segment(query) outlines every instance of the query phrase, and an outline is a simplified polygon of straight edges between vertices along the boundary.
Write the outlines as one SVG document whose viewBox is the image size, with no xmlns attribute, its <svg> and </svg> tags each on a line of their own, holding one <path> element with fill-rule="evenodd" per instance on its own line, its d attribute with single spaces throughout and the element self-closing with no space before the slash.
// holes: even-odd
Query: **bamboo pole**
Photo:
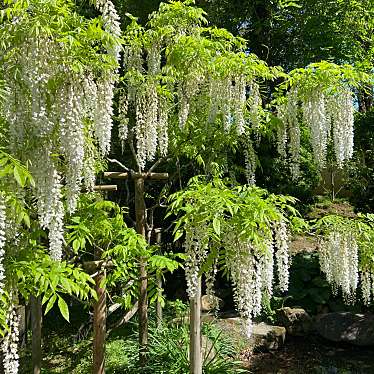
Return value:
<svg viewBox="0 0 374 374">
<path fill-rule="evenodd" d="M 201 277 L 198 278 L 196 293 L 194 297 L 190 299 L 190 374 L 202 374 L 202 361 L 201 338 Z"/>
</svg>

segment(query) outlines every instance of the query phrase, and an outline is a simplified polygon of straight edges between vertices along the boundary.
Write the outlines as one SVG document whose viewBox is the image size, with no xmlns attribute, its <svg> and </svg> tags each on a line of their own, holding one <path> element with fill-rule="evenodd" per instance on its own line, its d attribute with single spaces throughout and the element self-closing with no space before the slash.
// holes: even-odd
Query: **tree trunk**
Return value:
<svg viewBox="0 0 374 374">
<path fill-rule="evenodd" d="M 163 287 L 162 280 L 162 275 L 157 273 L 156 277 L 157 277 L 158 297 L 156 304 L 156 313 L 157 327 L 160 327 L 162 324 L 163 315 L 162 306 L 160 300 L 162 296 L 162 285 Z M 156 236 L 156 241 L 157 245 L 161 246 L 161 229 L 157 229 L 155 230 Z"/>
<path fill-rule="evenodd" d="M 147 288 L 147 263 L 146 258 L 141 258 L 140 263 L 139 276 L 140 280 L 139 301 L 139 307 L 138 311 L 139 317 L 139 362 L 141 367 L 146 366 L 147 356 L 148 334 L 148 311 Z M 144 198 L 144 178 L 135 178 L 135 201 L 136 225 L 137 233 L 141 235 L 145 238 L 146 234 L 145 216 L 146 210 Z"/>
<path fill-rule="evenodd" d="M 41 370 L 42 358 L 42 348 L 41 344 L 42 330 L 42 308 L 40 296 L 38 297 L 30 296 L 31 308 L 31 313 L 32 335 L 32 360 L 33 374 L 40 374 Z"/>
<path fill-rule="evenodd" d="M 99 273 L 95 277 L 95 290 L 97 294 L 98 300 L 94 304 L 93 327 L 93 374 L 105 374 L 105 351 L 106 329 L 106 294 L 105 289 L 102 285 L 102 283 L 105 279 L 105 270 L 99 270 Z"/>
<path fill-rule="evenodd" d="M 23 349 L 26 345 L 27 327 L 26 316 L 26 306 L 24 305 L 18 305 L 16 310 L 19 317 L 19 347 Z"/>
<path fill-rule="evenodd" d="M 370 93 L 367 93 L 369 92 L 372 92 L 373 88 L 371 85 L 369 90 L 368 88 L 368 91 L 368 92 L 362 90 L 358 92 L 358 96 L 359 112 L 363 113 L 367 112 L 371 110 L 373 106 L 373 95 Z"/>
<path fill-rule="evenodd" d="M 162 323 L 163 315 L 162 305 L 161 304 L 160 299 L 162 296 L 162 279 L 160 274 L 157 274 L 157 279 L 158 295 L 158 299 L 156 305 L 156 311 L 157 327 L 161 327 Z"/>
<path fill-rule="evenodd" d="M 195 297 L 190 298 L 190 374 L 202 374 L 202 362 L 201 339 L 201 277 L 199 277 L 198 280 L 197 288 Z"/>
</svg>

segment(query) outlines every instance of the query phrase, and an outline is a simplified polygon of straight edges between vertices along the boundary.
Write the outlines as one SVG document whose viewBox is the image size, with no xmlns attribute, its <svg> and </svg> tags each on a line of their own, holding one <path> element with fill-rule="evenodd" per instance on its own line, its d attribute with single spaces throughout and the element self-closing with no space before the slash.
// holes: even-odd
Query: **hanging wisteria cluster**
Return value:
<svg viewBox="0 0 374 374">
<path fill-rule="evenodd" d="M 371 305 L 369 304 L 373 301 L 374 291 L 374 275 L 372 271 L 368 269 L 364 270 L 362 270 L 360 274 L 360 280 L 362 295 L 362 299 L 365 305 Z"/>
<path fill-rule="evenodd" d="M 155 13 L 151 19 L 149 29 L 145 30 L 133 22 L 127 30 L 128 36 L 124 59 L 125 76 L 123 88 L 120 92 L 118 115 L 119 123 L 118 127 L 120 140 L 123 146 L 131 130 L 131 140 L 136 140 L 136 156 L 139 168 L 143 171 L 147 162 L 154 160 L 158 152 L 161 157 L 167 154 L 169 135 L 172 128 L 178 126 L 181 131 L 190 125 L 204 127 L 208 128 L 214 124 L 219 124 L 227 131 L 242 135 L 249 126 L 258 128 L 262 104 L 259 87 L 256 81 L 256 74 L 250 68 L 251 62 L 255 67 L 260 61 L 246 60 L 239 47 L 235 53 L 231 44 L 224 39 L 217 43 L 213 41 L 217 36 L 209 38 L 209 30 L 201 27 L 202 21 L 198 18 L 187 27 L 184 22 L 163 28 L 159 21 L 165 14 Z M 206 42 L 205 50 L 196 52 L 194 44 L 202 45 L 202 37 Z M 164 5 L 163 10 L 177 6 L 172 4 Z M 194 8 L 183 5 L 187 10 L 193 12 Z"/>
<path fill-rule="evenodd" d="M 287 147 L 289 150 L 289 163 L 291 170 L 291 174 L 296 179 L 299 175 L 299 162 L 300 140 L 300 133 L 298 113 L 299 112 L 298 99 L 298 92 L 296 88 L 292 88 L 288 94 L 287 102 L 281 104 L 277 106 L 278 117 L 282 122 L 278 129 L 277 138 L 277 150 L 283 159 L 287 159 Z"/>
<path fill-rule="evenodd" d="M 209 239 L 207 231 L 207 225 L 202 224 L 198 226 L 189 226 L 186 231 L 186 235 L 184 244 L 185 250 L 188 256 L 185 266 L 185 270 L 187 285 L 187 292 L 190 298 L 195 297 L 197 288 L 197 285 L 199 281 L 199 273 L 202 264 L 206 258 L 208 253 L 208 249 Z"/>
<path fill-rule="evenodd" d="M 88 65 L 75 68 L 73 58 L 75 51 L 69 49 L 68 44 L 62 43 L 57 29 L 56 34 L 47 35 L 42 32 L 29 33 L 15 44 L 4 68 L 4 80 L 8 88 L 3 107 L 3 115 L 9 127 L 9 143 L 13 154 L 21 160 L 30 161 L 30 169 L 35 178 L 38 213 L 42 228 L 47 229 L 49 234 L 49 244 L 51 256 L 58 261 L 62 256 L 64 204 L 64 196 L 68 212 L 74 212 L 82 183 L 91 190 L 95 181 L 95 159 L 100 155 L 92 145 L 96 142 L 102 156 L 109 152 L 112 123 L 112 105 L 116 66 L 115 59 L 119 59 L 120 45 L 113 42 L 106 44 L 107 53 L 114 57 L 113 64 L 106 66 L 99 73 Z M 111 1 L 99 0 L 96 5 L 102 12 L 104 29 L 116 39 L 120 36 L 119 18 Z M 22 16 L 17 22 L 8 19 L 13 34 L 23 30 Z M 6 66 L 16 66 L 17 74 L 11 69 Z M 92 41 L 91 49 L 95 50 L 96 41 Z"/>
<path fill-rule="evenodd" d="M 0 194 L 0 295 L 3 294 L 4 290 L 4 282 L 5 278 L 4 261 L 5 249 L 4 249 L 6 241 L 6 221 L 7 223 L 6 210 L 5 199 L 4 195 L 1 191 Z"/>
<path fill-rule="evenodd" d="M 223 244 L 225 248 L 225 256 L 230 275 L 233 282 L 234 292 L 234 299 L 238 310 L 245 322 L 246 331 L 248 336 L 251 336 L 252 322 L 253 319 L 261 313 L 263 293 L 266 292 L 270 298 L 273 292 L 274 272 L 274 262 L 276 266 L 279 286 L 282 292 L 288 290 L 289 268 L 290 263 L 289 252 L 289 237 L 286 222 L 282 221 L 274 224 L 272 238 L 268 238 L 265 242 L 264 248 L 256 248 L 250 240 L 241 240 L 235 232 L 231 231 L 224 235 Z"/>
<path fill-rule="evenodd" d="M 322 242 L 320 246 L 320 253 L 319 257 L 321 270 L 326 274 L 326 279 L 332 286 L 334 291 L 336 292 L 340 289 L 346 302 L 350 304 L 355 301 L 356 291 L 359 281 L 358 245 L 354 234 L 349 230 L 339 231 L 341 230 L 332 230 Z M 367 289 L 364 292 L 366 298 L 367 296 Z"/>
<path fill-rule="evenodd" d="M 18 329 L 20 317 L 17 313 L 13 290 L 6 289 L 6 283 L 4 263 L 5 259 L 5 246 L 10 237 L 13 242 L 17 243 L 17 239 L 12 231 L 17 227 L 16 223 L 12 221 L 11 217 L 7 217 L 6 200 L 6 193 L 0 190 L 0 289 L 1 307 L 6 319 L 4 322 L 8 329 L 7 331 L 3 330 L 4 326 L 2 324 L 0 332 L 3 336 L 1 342 L 2 359 L 4 374 L 18 374 L 19 360 L 18 349 L 19 331 Z"/>
<path fill-rule="evenodd" d="M 332 286 L 332 288 L 335 293 L 340 289 L 346 303 L 354 303 L 357 295 L 357 289 L 360 285 L 361 297 L 365 305 L 369 305 L 372 303 L 374 294 L 373 257 L 372 253 L 374 234 L 373 218 L 371 214 L 365 214 L 359 213 L 353 217 L 344 217 L 337 215 L 328 215 L 322 218 L 316 223 L 317 233 L 321 234 L 319 245 L 319 258 L 321 269 L 326 275 L 326 279 Z"/>
<path fill-rule="evenodd" d="M 243 150 L 244 155 L 245 169 L 245 174 L 246 180 L 249 185 L 255 185 L 256 181 L 256 177 L 255 174 L 257 166 L 257 158 L 253 145 L 252 141 L 250 139 L 246 139 L 246 143 L 244 146 L 244 152 Z"/>
<path fill-rule="evenodd" d="M 20 317 L 17 313 L 16 308 L 13 303 L 11 303 L 8 311 L 7 318 L 6 322 L 9 330 L 4 337 L 2 343 L 3 366 L 4 370 L 4 374 L 18 374 L 19 362 L 18 346 L 19 338 L 19 327 Z"/>
<path fill-rule="evenodd" d="M 287 156 L 287 149 L 289 149 L 289 158 L 292 174 L 296 179 L 299 175 L 300 124 L 301 120 L 308 126 L 310 133 L 312 146 L 315 160 L 320 168 L 324 166 L 326 161 L 327 151 L 330 140 L 333 142 L 335 158 L 339 167 L 342 167 L 345 161 L 351 158 L 353 153 L 353 147 L 354 105 L 352 92 L 348 87 L 340 86 L 339 89 L 333 92 L 328 92 L 320 86 L 313 87 L 313 89 L 307 91 L 303 90 L 296 85 L 289 90 L 286 96 L 286 100 L 277 105 L 277 109 L 278 117 L 281 119 L 282 123 L 278 130 L 278 151 L 285 159 Z"/>
<path fill-rule="evenodd" d="M 250 120 L 246 118 L 248 112 L 246 90 L 248 86 L 257 87 L 257 84 L 252 81 L 247 83 L 244 76 L 236 78 L 226 78 L 219 81 L 215 79 L 214 84 L 209 80 L 202 77 L 198 80 L 187 81 L 178 85 L 172 95 L 176 95 L 178 103 L 176 107 L 168 98 L 158 93 L 158 85 L 153 82 L 149 82 L 137 87 L 131 86 L 129 81 L 127 90 L 121 93 L 119 104 L 119 137 L 123 146 L 128 136 L 129 116 L 129 108 L 133 107 L 135 112 L 135 125 L 134 130 L 136 141 L 137 160 L 140 168 L 144 169 L 147 161 L 153 161 L 158 150 L 161 156 L 165 156 L 168 149 L 168 135 L 170 123 L 174 114 L 173 108 L 177 109 L 179 125 L 182 129 L 186 124 L 190 114 L 194 112 L 193 104 L 202 99 L 204 93 L 208 91 L 210 95 L 208 104 L 209 112 L 206 120 L 209 124 L 220 118 L 226 131 L 230 131 L 233 126 L 238 135 L 242 135 L 245 131 L 245 127 L 250 124 Z M 250 98 L 253 104 L 250 108 L 253 124 L 258 125 L 258 112 L 260 107 L 259 96 L 255 96 Z M 258 89 L 253 89 L 253 95 L 259 95 Z M 154 68 L 149 68 L 150 75 Z M 127 66 L 133 66 L 129 61 Z M 222 86 L 226 89 L 221 90 Z M 135 56 L 134 52 L 131 57 Z"/>
<path fill-rule="evenodd" d="M 286 221 L 282 220 L 274 223 L 274 229 L 273 227 L 274 235 L 274 244 L 277 249 L 276 256 L 275 254 L 278 274 L 279 286 L 282 292 L 288 290 L 289 280 L 289 269 L 290 265 L 289 248 L 288 241 L 289 243 L 289 235 L 287 226 Z"/>
<path fill-rule="evenodd" d="M 117 38 L 120 38 L 122 33 L 121 28 L 120 22 L 120 18 L 114 5 L 112 1 L 108 0 L 95 0 L 94 3 L 97 9 L 101 12 L 103 21 L 103 26 L 105 30 L 111 35 Z M 107 46 L 108 53 L 112 55 L 118 62 L 120 58 L 121 46 L 116 43 L 110 46 Z"/>
<path fill-rule="evenodd" d="M 251 334 L 252 319 L 261 313 L 263 291 L 271 296 L 273 291 L 274 271 L 274 263 L 276 263 L 277 272 L 280 289 L 285 292 L 288 288 L 288 274 L 290 262 L 288 249 L 289 237 L 286 223 L 282 221 L 274 224 L 272 238 L 266 241 L 265 251 L 256 249 L 250 240 L 241 240 L 233 230 L 223 234 L 222 244 L 225 249 L 225 261 L 234 285 L 234 299 L 238 310 L 245 321 L 248 335 Z M 186 230 L 185 247 L 188 258 L 185 269 L 187 284 L 187 291 L 190 298 L 194 298 L 201 268 L 208 255 L 208 231 L 206 225 L 195 227 L 190 227 Z M 217 262 L 206 274 L 207 295 L 214 296 L 214 282 L 217 271 Z"/>
<path fill-rule="evenodd" d="M 193 178 L 186 190 L 176 193 L 172 197 L 171 208 L 174 213 L 182 213 L 181 219 L 177 220 L 178 238 L 184 231 L 185 237 L 184 247 L 188 256 L 185 268 L 188 295 L 191 299 L 196 296 L 197 285 L 201 280 L 200 275 L 205 274 L 207 296 L 214 296 L 214 282 L 218 269 L 223 270 L 232 280 L 237 309 L 245 321 L 248 334 L 250 335 L 252 320 L 261 313 L 263 294 L 272 297 L 275 274 L 281 291 L 287 291 L 289 283 L 289 270 L 291 259 L 289 250 L 290 232 L 290 223 L 285 214 L 284 207 L 292 208 L 288 203 L 294 203 L 294 199 L 284 196 L 268 195 L 267 191 L 254 187 L 227 187 L 218 177 L 211 182 L 205 182 L 198 178 Z"/>
</svg>

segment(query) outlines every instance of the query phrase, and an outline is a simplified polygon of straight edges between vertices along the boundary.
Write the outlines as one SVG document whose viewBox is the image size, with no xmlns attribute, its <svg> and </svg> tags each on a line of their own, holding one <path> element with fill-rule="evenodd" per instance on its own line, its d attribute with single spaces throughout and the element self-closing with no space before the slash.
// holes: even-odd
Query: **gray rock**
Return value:
<svg viewBox="0 0 374 374">
<path fill-rule="evenodd" d="M 285 326 L 287 333 L 293 336 L 303 336 L 308 334 L 312 331 L 313 325 L 313 320 L 305 310 L 301 308 L 293 308 L 286 307 L 276 310 L 277 323 L 281 326 Z"/>
<path fill-rule="evenodd" d="M 254 349 L 261 350 L 274 350 L 278 349 L 284 345 L 286 330 L 284 327 L 268 325 L 264 323 L 254 324 L 252 334 L 250 337 L 246 336 L 243 326 L 243 322 L 241 318 L 227 318 L 225 319 L 217 320 L 217 325 L 227 337 L 229 337 L 232 342 L 234 347 L 239 351 L 253 351 Z"/>
<path fill-rule="evenodd" d="M 336 342 L 345 342 L 360 346 L 370 346 L 374 345 L 374 315 L 370 314 L 356 314 L 348 312 L 339 312 L 335 313 L 329 313 L 318 316 L 316 320 L 315 327 L 319 334 L 326 339 Z"/>
<path fill-rule="evenodd" d="M 260 323 L 258 324 L 254 324 L 253 329 L 253 337 L 255 348 L 259 349 L 272 350 L 276 350 L 280 348 L 284 345 L 286 333 L 285 327 L 268 325 L 264 323 Z"/>
<path fill-rule="evenodd" d="M 208 312 L 213 311 L 217 309 L 222 308 L 223 304 L 223 300 L 216 296 L 208 295 L 203 295 L 201 298 L 201 308 L 202 312 Z"/>
</svg>

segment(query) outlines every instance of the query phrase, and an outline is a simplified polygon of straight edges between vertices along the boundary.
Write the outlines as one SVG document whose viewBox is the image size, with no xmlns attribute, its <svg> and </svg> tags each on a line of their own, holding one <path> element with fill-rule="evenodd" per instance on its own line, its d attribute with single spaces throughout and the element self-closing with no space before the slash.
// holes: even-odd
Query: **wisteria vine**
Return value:
<svg viewBox="0 0 374 374">
<path fill-rule="evenodd" d="M 169 145 L 169 135 L 174 132 L 188 130 L 189 126 L 215 128 L 219 125 L 220 129 L 240 136 L 247 132 L 249 128 L 258 128 L 261 116 L 262 102 L 257 78 L 267 74 L 272 78 L 270 71 L 260 60 L 248 57 L 243 53 L 244 45 L 232 35 L 232 40 L 218 38 L 214 31 L 203 26 L 206 20 L 200 17 L 195 7 L 177 4 L 164 4 L 152 15 L 148 29 L 144 29 L 133 20 L 127 30 L 126 47 L 124 58 L 125 73 L 119 97 L 118 120 L 118 135 L 123 147 L 126 140 L 135 141 L 136 157 L 139 169 L 144 170 L 146 163 L 155 159 L 156 155 L 165 156 Z M 172 14 L 177 18 L 173 12 L 173 7 L 182 7 L 184 12 L 197 12 L 195 20 L 191 15 L 189 21 L 173 22 L 173 29 L 163 21 Z M 206 46 L 195 53 L 197 46 L 203 44 L 201 38 Z M 132 139 L 127 139 L 130 133 Z"/>
<path fill-rule="evenodd" d="M 265 192 L 254 187 L 250 187 L 243 189 L 229 189 L 218 181 L 206 184 L 194 181 L 185 192 L 177 193 L 172 197 L 172 209 L 177 212 L 181 209 L 187 213 L 177 222 L 177 226 L 182 225 L 185 236 L 184 245 L 187 255 L 185 270 L 187 285 L 187 291 L 190 298 L 195 297 L 197 286 L 202 274 L 205 274 L 206 284 L 206 291 L 209 296 L 214 296 L 214 282 L 218 269 L 224 269 L 232 280 L 234 292 L 234 300 L 238 310 L 243 319 L 248 336 L 251 332 L 252 320 L 261 312 L 263 296 L 266 292 L 271 298 L 273 291 L 274 275 L 276 271 L 279 288 L 282 292 L 288 290 L 289 278 L 290 255 L 289 250 L 290 230 L 288 221 L 282 210 L 277 207 L 277 198 L 267 199 Z M 212 205 L 217 209 L 213 212 L 209 211 Z"/>
<path fill-rule="evenodd" d="M 347 304 L 353 304 L 357 298 L 357 290 L 360 286 L 362 300 L 367 306 L 372 302 L 374 294 L 373 273 L 374 264 L 372 258 L 372 243 L 374 236 L 373 216 L 369 214 L 365 215 L 359 213 L 357 216 L 348 218 L 334 215 L 329 215 L 320 219 L 317 223 L 317 231 L 320 235 L 319 252 L 319 259 L 321 270 L 325 273 L 327 281 L 331 284 L 332 289 L 335 294 L 340 290 L 344 299 Z"/>
<path fill-rule="evenodd" d="M 118 15 L 111 1 L 102 0 L 95 4 L 102 13 L 103 27 L 109 36 L 103 40 L 109 40 L 104 46 L 112 60 L 98 68 L 94 59 L 102 60 L 94 46 L 97 40 L 89 40 L 85 32 L 92 25 L 88 19 L 77 36 L 73 30 L 71 37 L 81 38 L 88 60 L 76 59 L 77 54 L 81 52 L 77 46 L 63 42 L 59 28 L 46 32 L 42 23 L 40 30 L 25 34 L 24 29 L 37 20 L 38 15 L 49 11 L 36 0 L 34 20 L 26 14 L 28 9 L 24 9 L 25 15 L 12 18 L 12 11 L 5 27 L 13 38 L 6 65 L 2 67 L 7 93 L 4 100 L 2 114 L 9 128 L 9 146 L 15 157 L 28 162 L 36 183 L 35 192 L 40 223 L 43 229 L 48 229 L 50 253 L 55 260 L 62 258 L 64 205 L 65 200 L 67 209 L 71 214 L 75 210 L 82 183 L 89 189 L 93 188 L 96 159 L 107 154 L 109 150 L 112 124 L 112 101 L 120 50 L 119 38 L 121 34 Z M 70 15 L 75 11 L 70 5 L 64 5 Z M 91 144 L 98 144 L 98 152 Z M 16 66 L 17 75 L 11 67 Z"/>
</svg>

